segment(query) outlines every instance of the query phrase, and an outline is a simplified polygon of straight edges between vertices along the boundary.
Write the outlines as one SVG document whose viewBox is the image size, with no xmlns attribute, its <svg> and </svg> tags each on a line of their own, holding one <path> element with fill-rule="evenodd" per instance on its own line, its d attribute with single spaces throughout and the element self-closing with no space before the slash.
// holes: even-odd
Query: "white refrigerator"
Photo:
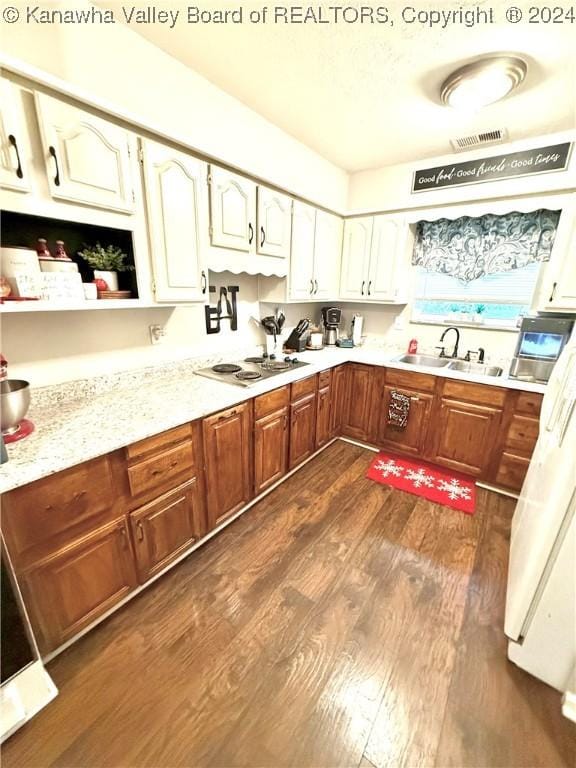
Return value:
<svg viewBox="0 0 576 768">
<path fill-rule="evenodd" d="M 508 658 L 519 666 L 563 693 L 563 713 L 576 721 L 576 386 L 576 340 L 573 336 L 554 368 L 542 405 L 538 440 L 513 518 L 505 618 L 505 632 L 509 639 Z"/>
</svg>

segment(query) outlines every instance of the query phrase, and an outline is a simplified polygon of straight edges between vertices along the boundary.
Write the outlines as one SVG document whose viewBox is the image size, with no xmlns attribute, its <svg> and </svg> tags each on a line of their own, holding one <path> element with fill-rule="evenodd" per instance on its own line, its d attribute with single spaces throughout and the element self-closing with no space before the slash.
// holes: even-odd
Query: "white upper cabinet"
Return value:
<svg viewBox="0 0 576 768">
<path fill-rule="evenodd" d="M 260 254 L 281 258 L 288 258 L 290 253 L 292 200 L 287 196 L 258 185 L 257 194 L 257 219 L 258 233 L 256 250 Z"/>
<path fill-rule="evenodd" d="M 345 223 L 340 292 L 340 298 L 365 302 L 401 302 L 406 300 L 399 287 L 404 263 L 406 240 L 408 229 L 406 223 L 402 218 L 392 215 L 348 219 Z"/>
<path fill-rule="evenodd" d="M 370 262 L 370 252 L 372 239 L 373 217 L 362 217 L 364 218 L 347 219 L 344 225 L 344 234 L 340 288 L 340 296 L 344 299 L 363 301 L 366 295 Z"/>
<path fill-rule="evenodd" d="M 404 222 L 396 216 L 374 216 L 370 257 L 370 265 L 366 291 L 368 300 L 381 301 L 393 301 L 399 297 L 399 281 L 401 277 L 402 265 L 401 258 L 402 238 L 404 227 Z"/>
<path fill-rule="evenodd" d="M 576 311 L 576 203 L 565 210 L 561 216 L 548 273 L 550 277 L 549 283 L 546 287 L 546 292 L 541 310 L 556 311 L 565 311 L 572 312 Z M 562 221 L 564 214 L 566 219 Z M 559 228 L 563 225 L 563 231 Z"/>
<path fill-rule="evenodd" d="M 339 292 L 343 223 L 340 217 L 317 209 L 314 247 L 314 287 L 313 298 L 317 300 L 334 299 L 338 297 Z"/>
<path fill-rule="evenodd" d="M 255 246 L 256 208 L 256 185 L 251 181 L 243 177 L 229 172 L 216 166 L 210 166 L 209 184 L 210 188 L 210 231 L 211 245 L 248 252 Z"/>
<path fill-rule="evenodd" d="M 125 213 L 133 213 L 135 202 L 130 169 L 132 137 L 125 129 L 52 97 L 35 93 L 36 106 L 50 191 L 53 198 Z"/>
<path fill-rule="evenodd" d="M 155 142 L 142 140 L 144 175 L 156 300 L 160 302 L 203 301 L 207 294 L 207 270 L 202 259 L 208 225 L 206 180 L 207 172 L 205 163 L 187 154 Z"/>
<path fill-rule="evenodd" d="M 26 192 L 30 190 L 30 171 L 27 154 L 28 144 L 25 136 L 24 121 L 17 99 L 16 89 L 8 80 L 0 79 L 0 186 L 7 189 Z"/>
<path fill-rule="evenodd" d="M 293 204 L 291 250 L 289 286 L 289 298 L 296 301 L 310 299 L 315 287 L 313 282 L 314 266 L 314 255 L 316 216 L 316 208 L 296 200 Z"/>
</svg>

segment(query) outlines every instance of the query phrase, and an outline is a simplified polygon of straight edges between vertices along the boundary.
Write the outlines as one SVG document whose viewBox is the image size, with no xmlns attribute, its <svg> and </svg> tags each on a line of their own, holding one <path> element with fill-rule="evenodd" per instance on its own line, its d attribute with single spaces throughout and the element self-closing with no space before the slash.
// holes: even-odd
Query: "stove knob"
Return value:
<svg viewBox="0 0 576 768">
<path fill-rule="evenodd" d="M 265 351 L 262 355 L 263 358 L 266 359 L 268 358 L 268 353 L 266 352 Z"/>
<path fill-rule="evenodd" d="M 293 363 L 291 364 L 296 364 L 298 361 L 299 360 L 295 357 L 293 357 L 291 361 Z"/>
<path fill-rule="evenodd" d="M 276 355 L 274 354 L 270 354 L 270 357 L 269 355 L 270 360 L 274 360 L 276 359 Z"/>
<path fill-rule="evenodd" d="M 284 362 L 289 363 L 291 363 L 291 358 L 288 356 L 287 355 L 284 359 Z"/>
</svg>

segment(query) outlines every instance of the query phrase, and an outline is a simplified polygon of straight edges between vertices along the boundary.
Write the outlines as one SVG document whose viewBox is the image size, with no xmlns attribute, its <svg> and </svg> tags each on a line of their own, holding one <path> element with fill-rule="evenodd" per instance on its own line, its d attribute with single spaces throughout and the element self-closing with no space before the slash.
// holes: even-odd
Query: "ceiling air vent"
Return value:
<svg viewBox="0 0 576 768">
<path fill-rule="evenodd" d="M 499 143 L 505 141 L 508 135 L 506 129 L 495 129 L 493 130 L 485 131 L 470 135 L 453 139 L 450 142 L 454 150 L 458 152 L 468 150 L 485 145 Z"/>
</svg>

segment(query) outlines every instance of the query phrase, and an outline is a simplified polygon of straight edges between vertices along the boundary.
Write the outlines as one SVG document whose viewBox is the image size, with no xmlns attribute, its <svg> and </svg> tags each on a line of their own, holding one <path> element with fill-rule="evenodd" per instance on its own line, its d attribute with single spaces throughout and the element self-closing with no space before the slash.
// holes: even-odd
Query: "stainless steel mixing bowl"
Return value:
<svg viewBox="0 0 576 768">
<path fill-rule="evenodd" d="M 17 431 L 20 423 L 25 417 L 30 405 L 30 386 L 28 381 L 16 379 L 7 379 L 0 382 L 0 427 L 3 434 L 12 434 Z"/>
</svg>

